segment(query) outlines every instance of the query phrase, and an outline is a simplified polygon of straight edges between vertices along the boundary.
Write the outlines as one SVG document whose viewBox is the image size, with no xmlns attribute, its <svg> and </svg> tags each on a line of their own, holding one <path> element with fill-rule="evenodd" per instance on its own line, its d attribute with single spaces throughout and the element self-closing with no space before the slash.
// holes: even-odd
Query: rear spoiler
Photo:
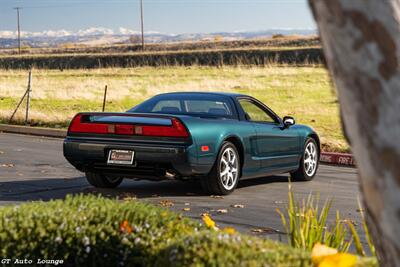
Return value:
<svg viewBox="0 0 400 267">
<path fill-rule="evenodd" d="M 180 119 L 172 116 L 153 114 L 131 113 L 109 113 L 94 112 L 90 113 L 78 113 L 72 120 L 68 129 L 68 135 L 78 133 L 83 134 L 122 135 L 154 136 L 161 137 L 178 137 L 185 138 L 189 137 L 189 133 L 186 127 Z"/>
</svg>

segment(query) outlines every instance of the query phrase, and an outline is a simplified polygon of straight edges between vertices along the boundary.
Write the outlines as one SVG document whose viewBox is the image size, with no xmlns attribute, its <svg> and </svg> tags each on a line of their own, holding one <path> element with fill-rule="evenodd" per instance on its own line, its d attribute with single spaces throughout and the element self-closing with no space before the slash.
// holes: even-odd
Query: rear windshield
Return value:
<svg viewBox="0 0 400 267">
<path fill-rule="evenodd" d="M 170 95 L 161 95 L 154 97 L 131 109 L 127 112 L 150 113 L 175 114 L 182 114 L 198 116 L 223 117 L 233 117 L 234 115 L 230 101 L 228 97 L 217 95 L 200 95 L 202 94 L 194 95 L 195 94 L 177 95 L 172 94 Z"/>
</svg>

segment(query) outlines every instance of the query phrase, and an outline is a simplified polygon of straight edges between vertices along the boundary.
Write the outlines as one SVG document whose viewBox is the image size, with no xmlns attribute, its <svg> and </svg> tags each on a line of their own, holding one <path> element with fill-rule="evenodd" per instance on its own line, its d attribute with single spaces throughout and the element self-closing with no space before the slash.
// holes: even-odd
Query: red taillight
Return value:
<svg viewBox="0 0 400 267">
<path fill-rule="evenodd" d="M 68 132 L 75 133 L 90 133 L 105 134 L 109 133 L 109 129 L 111 125 L 98 123 L 83 122 L 84 115 L 80 114 L 79 114 L 74 117 L 69 127 Z"/>
<path fill-rule="evenodd" d="M 86 133 L 105 134 L 128 135 L 154 136 L 163 137 L 189 137 L 189 134 L 185 127 L 178 119 L 172 118 L 172 126 L 142 125 L 116 124 L 89 122 L 84 120 L 86 115 L 79 114 L 75 116 L 70 125 L 68 132 L 73 133 Z"/>
<path fill-rule="evenodd" d="M 172 120 L 172 126 L 156 126 L 150 125 L 142 126 L 142 135 L 147 136 L 151 136 L 172 137 L 188 137 L 189 135 L 184 125 L 178 120 L 174 118 Z"/>
</svg>

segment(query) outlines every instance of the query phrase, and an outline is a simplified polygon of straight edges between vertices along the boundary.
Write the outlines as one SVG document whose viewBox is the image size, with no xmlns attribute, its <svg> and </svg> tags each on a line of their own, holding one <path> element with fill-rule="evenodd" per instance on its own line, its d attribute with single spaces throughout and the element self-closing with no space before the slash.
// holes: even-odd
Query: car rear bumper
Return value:
<svg viewBox="0 0 400 267">
<path fill-rule="evenodd" d="M 119 175 L 130 178 L 160 179 L 189 177 L 199 175 L 203 175 L 209 170 L 209 166 L 199 166 L 194 162 L 193 157 L 190 152 L 192 145 L 169 145 L 129 143 L 109 143 L 100 141 L 92 142 L 88 142 L 84 140 L 69 138 L 65 138 L 63 148 L 65 158 L 76 168 L 81 171 L 101 172 L 106 174 Z M 135 152 L 134 165 L 108 165 L 107 160 L 108 152 L 112 149 L 117 149 L 132 150 Z M 175 175 L 172 178 L 171 174 Z"/>
</svg>

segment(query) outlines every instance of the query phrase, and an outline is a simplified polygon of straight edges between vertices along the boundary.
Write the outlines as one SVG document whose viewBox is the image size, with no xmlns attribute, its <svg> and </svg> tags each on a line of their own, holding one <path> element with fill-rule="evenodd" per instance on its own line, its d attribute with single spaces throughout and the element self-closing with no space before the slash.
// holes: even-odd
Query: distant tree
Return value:
<svg viewBox="0 0 400 267">
<path fill-rule="evenodd" d="M 132 35 L 129 37 L 130 44 L 131 43 L 136 45 L 137 44 L 141 44 L 141 39 L 140 35 L 136 34 Z"/>
<path fill-rule="evenodd" d="M 223 36 L 221 35 L 216 35 L 214 38 L 214 42 L 218 43 L 219 42 L 223 41 Z"/>
<path fill-rule="evenodd" d="M 326 60 L 329 69 L 337 88 L 345 134 L 351 145 L 358 167 L 360 185 L 367 216 L 367 222 L 371 232 L 381 266 L 390 267 L 400 266 L 400 90 L 400 16 L 399 1 L 357 0 L 309 0 L 321 37 Z"/>
<path fill-rule="evenodd" d="M 77 45 L 71 42 L 66 42 L 68 43 L 63 43 L 58 46 L 61 48 L 68 49 L 73 48 L 77 47 L 75 46 Z"/>
<path fill-rule="evenodd" d="M 30 45 L 26 43 L 22 43 L 21 46 L 21 50 L 30 50 L 31 48 L 31 46 Z"/>
<path fill-rule="evenodd" d="M 283 38 L 284 36 L 285 35 L 279 33 L 277 34 L 273 34 L 272 37 L 274 39 L 279 38 Z"/>
</svg>

